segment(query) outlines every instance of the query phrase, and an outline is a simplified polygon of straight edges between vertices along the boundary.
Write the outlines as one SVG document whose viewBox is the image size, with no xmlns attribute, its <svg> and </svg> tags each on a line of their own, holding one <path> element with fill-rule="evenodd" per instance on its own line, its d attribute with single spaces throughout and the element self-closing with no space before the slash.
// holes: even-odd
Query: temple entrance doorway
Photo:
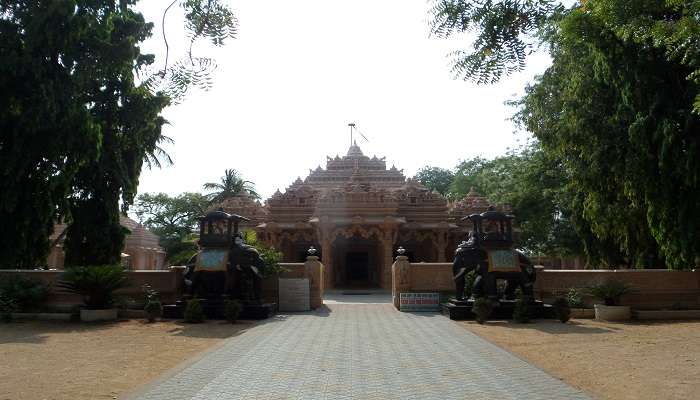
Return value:
<svg viewBox="0 0 700 400">
<path fill-rule="evenodd" d="M 377 240 L 371 237 L 365 238 L 358 236 L 354 236 L 347 238 L 342 236 L 337 238 L 334 244 L 334 268 L 336 272 L 335 279 L 335 287 L 340 288 L 352 288 L 361 289 L 378 288 L 380 285 L 380 271 L 379 264 L 381 260 L 379 250 L 380 246 Z"/>
<path fill-rule="evenodd" d="M 345 261 L 347 278 L 347 283 L 351 286 L 359 286 L 369 284 L 369 255 L 365 252 L 348 252 L 346 254 Z"/>
</svg>

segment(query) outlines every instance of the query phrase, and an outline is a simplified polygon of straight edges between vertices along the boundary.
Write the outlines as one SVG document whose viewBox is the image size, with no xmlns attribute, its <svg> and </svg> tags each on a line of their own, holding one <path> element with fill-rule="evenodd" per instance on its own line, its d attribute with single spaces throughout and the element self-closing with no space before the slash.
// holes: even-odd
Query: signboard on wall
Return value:
<svg viewBox="0 0 700 400">
<path fill-rule="evenodd" d="M 489 272 L 520 272 L 519 256 L 514 250 L 488 250 L 488 258 Z"/>
<path fill-rule="evenodd" d="M 293 279 L 279 279 L 279 311 L 310 311 L 310 296 L 309 279 L 303 278 L 297 278 Z"/>
<path fill-rule="evenodd" d="M 431 312 L 440 310 L 439 297 L 439 293 L 400 293 L 400 311 L 416 311 Z"/>
<path fill-rule="evenodd" d="M 228 249 L 206 249 L 198 254 L 195 270 L 198 271 L 226 271 L 228 259 Z"/>
</svg>

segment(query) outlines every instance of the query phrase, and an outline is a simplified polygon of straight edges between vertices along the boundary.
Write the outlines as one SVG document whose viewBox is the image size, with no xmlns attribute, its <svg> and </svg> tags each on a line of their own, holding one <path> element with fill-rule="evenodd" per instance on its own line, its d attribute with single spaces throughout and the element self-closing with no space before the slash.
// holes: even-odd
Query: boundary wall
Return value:
<svg viewBox="0 0 700 400">
<path fill-rule="evenodd" d="M 534 290 L 537 298 L 550 303 L 556 296 L 565 294 L 570 288 L 585 288 L 608 279 L 617 279 L 634 286 L 635 292 L 622 297 L 621 301 L 623 305 L 629 305 L 637 309 L 686 308 L 700 308 L 700 270 L 679 271 L 654 269 L 644 270 L 549 270 L 537 267 L 537 277 Z M 452 277 L 452 263 L 410 263 L 406 256 L 398 256 L 392 267 L 392 300 L 395 307 L 399 308 L 400 292 L 446 292 L 453 294 L 455 289 Z M 589 305 L 601 301 L 585 295 L 583 300 Z"/>
<path fill-rule="evenodd" d="M 172 304 L 183 295 L 183 275 L 186 267 L 178 266 L 173 266 L 166 270 L 143 270 L 127 271 L 127 277 L 130 283 L 129 287 L 118 290 L 115 295 L 125 298 L 138 307 L 143 305 L 144 294 L 141 287 L 145 284 L 149 284 L 152 288 L 160 293 L 162 304 Z M 270 276 L 263 280 L 262 287 L 263 300 L 278 303 L 278 278 L 308 278 L 310 285 L 310 304 L 312 309 L 322 306 L 323 290 L 323 264 L 314 256 L 310 256 L 305 263 L 283 263 L 279 264 L 286 270 L 278 275 Z M 82 304 L 82 298 L 74 294 L 64 292 L 55 285 L 60 279 L 61 270 L 0 270 L 0 279 L 15 275 L 21 275 L 44 284 L 50 288 L 49 295 L 44 305 L 47 310 L 64 312 L 73 310 Z"/>
</svg>

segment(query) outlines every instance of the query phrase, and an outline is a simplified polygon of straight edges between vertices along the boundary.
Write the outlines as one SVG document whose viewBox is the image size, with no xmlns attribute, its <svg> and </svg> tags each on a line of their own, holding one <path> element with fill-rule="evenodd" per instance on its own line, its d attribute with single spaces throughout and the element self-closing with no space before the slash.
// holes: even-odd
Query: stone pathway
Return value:
<svg viewBox="0 0 700 400">
<path fill-rule="evenodd" d="M 443 316 L 433 313 L 401 313 L 394 310 L 385 295 L 346 296 L 336 293 L 329 296 L 323 309 L 308 313 L 284 314 L 262 323 L 240 335 L 227 340 L 225 344 L 183 370 L 153 385 L 133 398 L 151 400 L 195 399 L 199 400 L 232 399 L 526 399 L 590 399 L 587 395 L 569 386 L 507 352 L 467 331 Z"/>
</svg>

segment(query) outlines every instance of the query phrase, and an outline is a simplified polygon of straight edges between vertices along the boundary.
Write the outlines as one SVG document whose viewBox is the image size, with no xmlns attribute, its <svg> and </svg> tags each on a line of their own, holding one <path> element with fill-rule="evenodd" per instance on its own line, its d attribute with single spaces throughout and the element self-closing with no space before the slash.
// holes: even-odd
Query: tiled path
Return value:
<svg viewBox="0 0 700 400">
<path fill-rule="evenodd" d="M 202 400 L 229 399 L 516 399 L 589 399 L 586 395 L 578 391 L 514 356 L 467 331 L 440 314 L 396 312 L 384 296 L 342 296 L 337 293 L 327 299 L 325 309 L 313 312 L 278 316 L 228 340 L 224 345 L 188 367 L 138 394 L 133 398 L 155 400 L 197 399 Z"/>
</svg>

